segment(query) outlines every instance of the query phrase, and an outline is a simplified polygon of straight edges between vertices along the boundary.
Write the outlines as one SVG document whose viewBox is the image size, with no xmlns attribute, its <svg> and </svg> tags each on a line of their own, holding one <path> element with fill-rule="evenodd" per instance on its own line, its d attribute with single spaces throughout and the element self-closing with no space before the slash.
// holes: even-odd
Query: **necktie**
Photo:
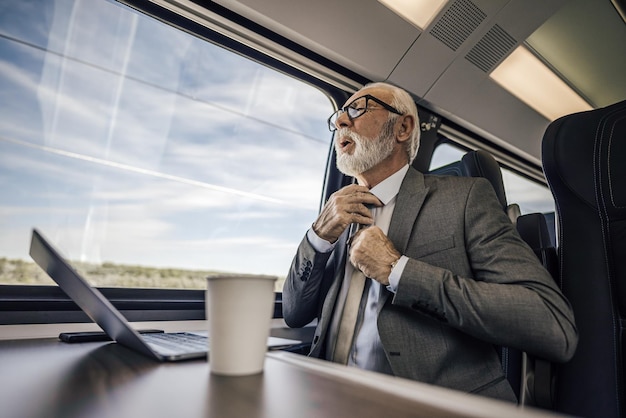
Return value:
<svg viewBox="0 0 626 418">
<path fill-rule="evenodd" d="M 338 331 L 335 348 L 333 355 L 333 361 L 338 363 L 347 364 L 348 358 L 352 345 L 361 301 L 366 280 L 365 275 L 355 267 L 351 277 L 350 283 L 339 326 Z M 360 225 L 357 225 L 354 232 L 357 230 Z"/>
</svg>

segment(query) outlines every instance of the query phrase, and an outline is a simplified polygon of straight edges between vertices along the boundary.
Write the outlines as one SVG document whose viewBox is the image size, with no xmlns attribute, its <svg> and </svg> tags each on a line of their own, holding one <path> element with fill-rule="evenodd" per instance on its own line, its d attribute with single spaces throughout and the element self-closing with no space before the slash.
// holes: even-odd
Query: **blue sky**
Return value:
<svg viewBox="0 0 626 418">
<path fill-rule="evenodd" d="M 284 275 L 301 237 L 316 216 L 331 135 L 324 121 L 333 110 L 330 101 L 317 90 L 115 4 L 106 2 L 40 1 L 4 3 L 0 14 L 0 88 L 3 105 L 0 121 L 0 256 L 27 259 L 30 228 L 39 227 L 70 259 L 200 269 L 212 269 Z"/>
</svg>

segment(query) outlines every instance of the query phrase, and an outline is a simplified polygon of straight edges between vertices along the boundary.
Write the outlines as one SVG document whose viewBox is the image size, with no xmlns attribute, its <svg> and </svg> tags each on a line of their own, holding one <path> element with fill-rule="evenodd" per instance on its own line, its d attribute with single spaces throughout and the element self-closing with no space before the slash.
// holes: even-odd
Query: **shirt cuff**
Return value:
<svg viewBox="0 0 626 418">
<path fill-rule="evenodd" d="M 405 267 L 409 259 L 409 258 L 403 255 L 399 259 L 392 270 L 389 276 L 389 284 L 386 289 L 395 294 L 397 290 L 399 283 L 401 277 Z"/>
<path fill-rule="evenodd" d="M 307 232 L 306 236 L 309 242 L 315 251 L 322 253 L 327 253 L 331 251 L 335 248 L 336 243 L 331 243 L 321 238 L 316 234 L 311 227 Z"/>
</svg>

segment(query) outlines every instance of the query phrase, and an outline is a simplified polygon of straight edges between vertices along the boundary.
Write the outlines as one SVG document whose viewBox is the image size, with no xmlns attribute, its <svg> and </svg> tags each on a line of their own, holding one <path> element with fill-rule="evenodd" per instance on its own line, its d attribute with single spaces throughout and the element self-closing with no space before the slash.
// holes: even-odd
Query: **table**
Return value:
<svg viewBox="0 0 626 418">
<path fill-rule="evenodd" d="M 224 377 L 210 374 L 207 360 L 196 360 L 177 363 L 159 363 L 112 342 L 65 344 L 54 338 L 0 340 L 0 416 L 10 418 L 61 417 L 65 418 L 134 417 L 221 417 L 305 418 L 310 417 L 432 417 L 474 416 L 479 417 L 555 417 L 549 413 L 518 408 L 512 405 L 407 380 L 351 368 L 283 351 L 267 352 L 264 373 L 245 377 Z"/>
</svg>

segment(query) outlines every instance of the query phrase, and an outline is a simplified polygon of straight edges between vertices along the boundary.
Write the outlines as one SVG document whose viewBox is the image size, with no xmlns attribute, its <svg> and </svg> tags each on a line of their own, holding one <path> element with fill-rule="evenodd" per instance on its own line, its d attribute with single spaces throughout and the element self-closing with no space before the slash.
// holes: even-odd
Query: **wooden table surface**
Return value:
<svg viewBox="0 0 626 418">
<path fill-rule="evenodd" d="M 207 360 L 198 360 L 176 363 L 159 363 L 112 342 L 69 344 L 49 339 L 0 340 L 0 416 L 4 418 L 72 417 L 138 417 L 166 417 L 170 418 L 201 417 L 239 418 L 246 417 L 292 417 L 296 418 L 317 417 L 377 418 L 398 417 L 448 417 L 459 416 L 492 417 L 528 417 L 555 416 L 543 412 L 520 409 L 514 406 L 406 380 L 341 366 L 295 354 L 277 351 L 267 353 L 264 373 L 243 377 L 223 377 L 210 374 Z"/>
</svg>

